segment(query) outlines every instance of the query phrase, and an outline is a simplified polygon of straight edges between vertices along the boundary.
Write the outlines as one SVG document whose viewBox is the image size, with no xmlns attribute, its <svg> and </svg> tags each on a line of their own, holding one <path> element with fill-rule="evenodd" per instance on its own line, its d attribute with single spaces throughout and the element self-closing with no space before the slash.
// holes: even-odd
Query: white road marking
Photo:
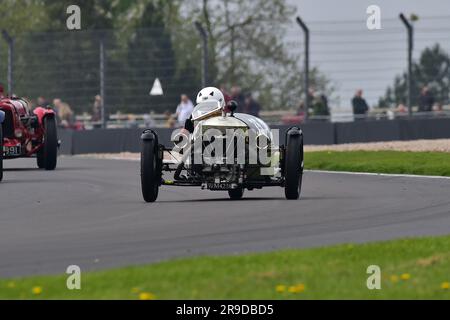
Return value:
<svg viewBox="0 0 450 320">
<path fill-rule="evenodd" d="M 423 175 L 401 174 L 394 174 L 380 173 L 360 172 L 338 171 L 316 170 L 305 170 L 305 172 L 322 173 L 340 174 L 349 175 L 362 175 L 388 177 L 394 177 L 413 178 L 434 179 L 439 179 L 450 180 L 450 177 L 444 176 L 435 176 Z"/>
<path fill-rule="evenodd" d="M 362 172 L 340 171 L 314 170 L 304 170 L 305 172 L 320 173 L 338 174 L 349 175 L 359 175 L 387 177 L 411 178 L 433 179 L 450 180 L 450 177 L 446 176 L 436 176 L 424 175 L 402 174 L 375 173 L 367 172 Z M 137 161 L 141 160 L 138 158 L 131 158 L 116 156 L 97 157 L 92 155 L 88 155 L 84 156 L 75 156 L 80 157 L 92 159 L 109 160 Z"/>
</svg>

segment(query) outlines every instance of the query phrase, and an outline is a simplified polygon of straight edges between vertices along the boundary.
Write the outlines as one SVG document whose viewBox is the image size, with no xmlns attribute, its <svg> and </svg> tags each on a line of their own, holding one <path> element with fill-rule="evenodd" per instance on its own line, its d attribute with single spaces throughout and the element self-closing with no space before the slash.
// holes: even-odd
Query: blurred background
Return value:
<svg viewBox="0 0 450 320">
<path fill-rule="evenodd" d="M 0 6 L 0 27 L 2 34 L 0 45 L 0 80 L 10 93 L 27 98 L 32 105 L 50 104 L 57 109 L 62 126 L 78 129 L 141 126 L 165 127 L 176 126 L 176 111 L 182 95 L 195 102 L 195 96 L 204 84 L 219 87 L 228 95 L 242 103 L 241 111 L 254 113 L 272 124 L 292 124 L 308 121 L 347 122 L 361 119 L 376 120 L 411 116 L 424 117 L 449 117 L 450 73 L 450 2 L 442 0 L 377 1 L 381 11 L 381 30 L 368 30 L 366 8 L 373 3 L 359 0 L 330 1 L 290 0 L 204 0 L 200 1 L 126 0 L 106 1 L 102 0 L 70 1 L 32 0 L 25 1 L 3 0 Z M 399 17 L 402 11 L 414 30 L 412 53 L 410 100 L 408 102 L 408 33 Z M 66 26 L 67 6 L 75 4 L 81 8 L 81 30 L 69 31 Z M 305 35 L 295 20 L 298 15 L 310 30 L 309 75 L 309 89 L 305 84 Z"/>
</svg>

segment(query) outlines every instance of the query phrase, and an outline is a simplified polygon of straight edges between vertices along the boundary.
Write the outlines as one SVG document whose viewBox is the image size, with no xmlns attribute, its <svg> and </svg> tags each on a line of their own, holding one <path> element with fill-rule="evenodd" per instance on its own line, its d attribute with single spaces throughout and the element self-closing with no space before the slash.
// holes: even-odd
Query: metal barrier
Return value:
<svg viewBox="0 0 450 320">
<path fill-rule="evenodd" d="M 309 122 L 301 126 L 304 132 L 305 144 L 310 145 L 324 145 L 365 142 L 428 139 L 450 138 L 450 118 L 435 119 L 408 119 L 369 121 L 359 121 L 348 123 Z M 131 152 L 140 152 L 140 135 L 143 129 L 101 129 L 81 131 L 60 130 L 60 138 L 62 142 L 60 152 L 66 154 L 108 153 Z M 171 145 L 170 139 L 173 129 L 163 128 L 155 129 L 159 136 L 160 142 L 167 146 Z M 280 140 L 290 126 L 280 125 L 271 127 L 280 130 Z"/>
</svg>

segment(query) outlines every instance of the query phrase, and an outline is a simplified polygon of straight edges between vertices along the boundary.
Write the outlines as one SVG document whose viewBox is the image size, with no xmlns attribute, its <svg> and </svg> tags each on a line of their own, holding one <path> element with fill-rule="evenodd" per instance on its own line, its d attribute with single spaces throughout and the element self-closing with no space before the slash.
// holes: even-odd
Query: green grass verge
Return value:
<svg viewBox="0 0 450 320">
<path fill-rule="evenodd" d="M 66 275 L 0 280 L 0 299 L 134 299 L 155 297 L 159 299 L 365 299 L 398 299 L 403 298 L 450 299 L 450 291 L 447 287 L 450 280 L 450 236 L 441 237 L 399 240 L 394 241 L 356 245 L 351 244 L 303 250 L 289 250 L 269 253 L 219 257 L 202 257 L 172 261 L 145 266 L 131 267 L 99 272 L 82 273 L 82 291 L 70 291 L 65 288 Z M 366 270 L 369 265 L 379 265 L 382 272 L 382 290 L 368 290 L 366 286 L 367 277 Z"/>
<path fill-rule="evenodd" d="M 336 171 L 364 172 L 383 173 L 406 174 L 446 176 L 450 176 L 450 153 L 430 152 L 411 152 L 389 151 L 348 151 L 342 152 L 323 151 L 319 152 L 305 152 L 305 165 L 306 169 L 312 169 Z"/>
</svg>

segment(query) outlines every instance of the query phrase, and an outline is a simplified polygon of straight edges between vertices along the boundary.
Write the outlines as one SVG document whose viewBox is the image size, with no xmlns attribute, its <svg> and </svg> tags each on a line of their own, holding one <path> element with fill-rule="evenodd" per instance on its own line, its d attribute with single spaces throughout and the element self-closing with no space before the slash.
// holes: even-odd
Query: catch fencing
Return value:
<svg viewBox="0 0 450 320">
<path fill-rule="evenodd" d="M 86 119 L 87 127 L 98 127 L 109 121 L 114 128 L 121 113 L 134 115 L 154 113 L 158 115 L 173 113 L 179 101 L 180 94 L 185 93 L 193 99 L 205 80 L 205 64 L 202 59 L 209 52 L 202 49 L 202 37 L 198 36 L 197 43 L 181 56 L 171 33 L 161 29 L 136 29 L 125 34 L 114 30 L 32 33 L 12 39 L 5 32 L 0 48 L 0 81 L 8 85 L 14 94 L 26 97 L 35 104 L 37 96 L 43 96 L 50 102 L 57 97 L 68 103 L 79 117 Z M 285 34 L 285 43 L 292 57 L 298 58 L 296 68 L 291 71 L 304 77 L 308 70 L 311 87 L 316 88 L 316 95 L 326 95 L 331 112 L 331 116 L 311 115 L 310 120 L 352 121 L 351 100 L 357 89 L 363 89 L 363 95 L 371 106 L 377 105 L 386 92 L 387 87 L 394 84 L 395 77 L 404 74 L 408 68 L 408 41 L 406 28 L 398 18 L 382 18 L 382 30 L 368 30 L 364 14 L 360 20 L 342 21 L 303 21 L 309 30 L 309 70 L 305 69 L 305 40 L 300 27 L 294 21 Z M 450 52 L 450 16 L 422 17 L 411 23 L 414 27 L 412 54 L 413 62 L 418 62 L 423 49 L 439 43 L 444 52 Z M 264 110 L 276 108 L 285 110 L 287 119 L 282 116 L 275 123 L 297 122 L 304 121 L 302 117 L 296 118 L 301 102 L 305 100 L 305 81 L 292 87 L 292 97 L 282 106 L 262 106 Z M 403 117 L 406 111 L 397 108 L 397 102 L 391 102 L 383 109 L 373 109 L 368 116 L 377 119 Z M 442 86 L 435 92 L 438 116 L 450 114 L 448 110 L 450 86 Z M 450 80 L 450 65 L 442 65 L 436 81 L 428 83 L 432 89 Z M 417 99 L 423 79 L 416 77 L 412 79 L 413 107 L 417 105 Z M 149 95 L 157 79 L 161 82 L 164 95 Z M 101 106 L 94 107 L 95 98 L 98 94 L 104 99 L 99 99 Z M 98 116 L 95 112 L 103 107 L 105 111 Z M 406 105 L 407 99 L 405 95 L 400 102 Z M 209 84 L 219 85 L 210 78 Z"/>
</svg>

